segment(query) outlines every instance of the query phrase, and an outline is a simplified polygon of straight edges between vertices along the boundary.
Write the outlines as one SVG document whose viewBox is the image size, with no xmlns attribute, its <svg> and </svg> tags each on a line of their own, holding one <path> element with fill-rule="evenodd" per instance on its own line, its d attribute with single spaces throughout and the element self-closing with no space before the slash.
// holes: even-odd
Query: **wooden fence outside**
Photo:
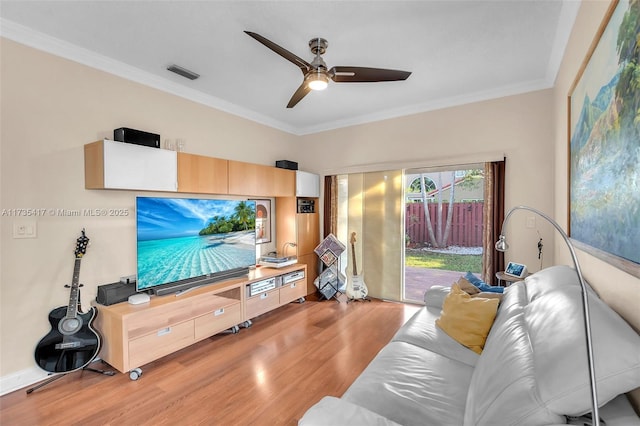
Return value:
<svg viewBox="0 0 640 426">
<path fill-rule="evenodd" d="M 448 240 L 448 246 L 477 247 L 482 247 L 483 202 L 468 202 L 464 203 L 454 203 L 451 228 Z M 429 239 L 427 226 L 422 203 L 406 203 L 405 228 L 409 243 L 419 245 L 429 245 Z M 438 203 L 428 203 L 431 222 L 435 233 Z M 442 216 L 443 224 L 443 234 L 449 206 L 449 203 L 443 203 L 443 212 Z"/>
</svg>

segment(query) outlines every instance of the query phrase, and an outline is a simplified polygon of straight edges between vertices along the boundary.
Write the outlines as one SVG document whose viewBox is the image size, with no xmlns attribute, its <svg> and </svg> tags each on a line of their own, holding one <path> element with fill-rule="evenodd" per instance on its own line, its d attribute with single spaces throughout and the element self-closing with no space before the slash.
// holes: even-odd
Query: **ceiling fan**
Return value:
<svg viewBox="0 0 640 426">
<path fill-rule="evenodd" d="M 337 83 L 350 82 L 374 82 L 406 80 L 410 76 L 411 72 L 387 69 L 349 66 L 336 66 L 329 69 L 321 56 L 326 50 L 328 46 L 327 40 L 320 38 L 315 38 L 309 41 L 310 50 L 315 56 L 314 60 L 309 63 L 268 39 L 254 32 L 244 31 L 250 36 L 300 68 L 303 74 L 303 81 L 289 101 L 287 108 L 292 108 L 312 90 L 324 90 L 328 85 L 329 79 Z"/>
</svg>

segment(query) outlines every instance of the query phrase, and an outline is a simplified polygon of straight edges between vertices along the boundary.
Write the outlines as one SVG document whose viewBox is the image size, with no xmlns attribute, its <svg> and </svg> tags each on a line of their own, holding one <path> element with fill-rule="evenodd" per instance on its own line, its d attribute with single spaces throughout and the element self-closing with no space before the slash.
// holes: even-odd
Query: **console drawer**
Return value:
<svg viewBox="0 0 640 426">
<path fill-rule="evenodd" d="M 197 297 L 193 299 L 193 306 L 192 313 L 194 317 L 207 314 L 207 313 L 216 311 L 217 310 L 240 302 L 238 292 L 238 299 L 233 299 L 216 295 L 202 295 Z"/>
<path fill-rule="evenodd" d="M 257 295 L 246 300 L 246 315 L 248 319 L 253 318 L 261 314 L 276 308 L 279 306 L 279 289 L 277 288 Z"/>
<path fill-rule="evenodd" d="M 195 318 L 195 339 L 200 340 L 208 337 L 230 328 L 241 323 L 242 319 L 241 305 L 239 301 L 238 302 L 217 309 L 204 315 Z"/>
<path fill-rule="evenodd" d="M 300 298 L 306 296 L 306 282 L 303 280 L 291 282 L 287 284 L 283 284 L 280 288 L 280 304 L 285 304 Z"/>
<path fill-rule="evenodd" d="M 155 332 L 155 331 L 193 318 L 192 305 L 186 300 L 180 300 L 171 304 L 167 304 L 160 306 L 154 306 L 148 309 L 142 309 L 138 312 L 130 316 L 127 320 L 128 339 L 134 339 Z"/>
<path fill-rule="evenodd" d="M 138 367 L 147 363 L 174 352 L 194 342 L 194 321 L 191 320 L 159 329 L 152 333 L 129 341 L 129 364 L 131 368 Z"/>
</svg>

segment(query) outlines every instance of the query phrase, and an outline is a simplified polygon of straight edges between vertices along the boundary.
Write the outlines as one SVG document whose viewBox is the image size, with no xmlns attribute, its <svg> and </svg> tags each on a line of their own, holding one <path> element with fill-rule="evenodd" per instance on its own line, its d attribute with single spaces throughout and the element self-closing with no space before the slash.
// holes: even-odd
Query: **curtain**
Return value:
<svg viewBox="0 0 640 426">
<path fill-rule="evenodd" d="M 356 258 L 360 250 L 362 261 L 357 264 L 362 267 L 362 271 L 370 295 L 377 298 L 398 301 L 402 300 L 402 288 L 401 284 L 404 268 L 402 255 L 404 242 L 403 225 L 403 174 L 401 170 L 364 173 L 362 181 L 362 197 L 360 245 L 356 245 Z"/>
<path fill-rule="evenodd" d="M 494 246 L 500 234 L 505 212 L 505 206 L 504 202 L 505 194 L 505 171 L 506 157 L 503 161 L 491 162 L 485 163 L 484 173 L 485 177 L 485 185 L 484 194 L 485 198 L 483 216 L 484 220 L 483 229 L 483 270 L 482 274 L 484 282 L 493 283 L 495 280 L 495 273 L 504 270 L 504 253 L 496 251 Z"/>
<path fill-rule="evenodd" d="M 353 273 L 353 261 L 355 257 L 357 273 L 362 274 L 371 297 L 393 300 L 401 300 L 402 258 L 402 245 L 404 241 L 402 230 L 402 171 L 387 171 L 383 172 L 359 173 L 336 176 L 326 176 L 324 182 L 324 236 L 333 233 L 347 248 L 342 254 L 340 263 L 341 269 L 345 274 Z M 353 247 L 350 242 L 352 233 L 356 233 Z M 351 255 L 354 248 L 355 254 Z"/>
<path fill-rule="evenodd" d="M 337 189 L 337 176 L 333 175 L 331 176 L 325 176 L 324 181 L 324 206 L 323 237 L 325 238 L 332 232 L 335 236 L 337 232 L 337 214 L 338 216 L 337 199 L 338 192 Z"/>
</svg>

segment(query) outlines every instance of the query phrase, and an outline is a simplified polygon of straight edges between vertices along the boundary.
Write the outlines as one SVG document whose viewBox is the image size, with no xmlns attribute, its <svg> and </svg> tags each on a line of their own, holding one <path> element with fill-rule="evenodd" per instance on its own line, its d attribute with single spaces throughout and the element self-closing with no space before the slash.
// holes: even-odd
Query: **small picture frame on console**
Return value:
<svg viewBox="0 0 640 426">
<path fill-rule="evenodd" d="M 256 244 L 262 244 L 271 242 L 272 239 L 271 234 L 271 200 L 267 199 L 253 199 L 256 203 L 256 223 L 255 227 L 256 231 Z"/>
</svg>

